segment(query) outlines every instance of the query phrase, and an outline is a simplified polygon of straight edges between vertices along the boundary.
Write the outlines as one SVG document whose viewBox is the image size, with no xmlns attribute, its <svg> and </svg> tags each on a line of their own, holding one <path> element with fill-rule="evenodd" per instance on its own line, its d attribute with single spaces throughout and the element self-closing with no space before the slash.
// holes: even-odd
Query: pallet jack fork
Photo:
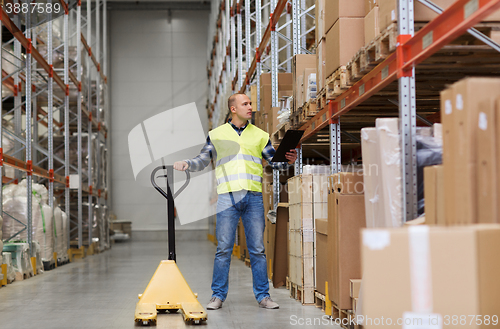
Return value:
<svg viewBox="0 0 500 329">
<path fill-rule="evenodd" d="M 143 294 L 139 294 L 139 301 L 136 306 L 135 315 L 135 321 L 141 324 L 146 325 L 156 324 L 157 320 L 157 310 L 166 310 L 170 312 L 175 312 L 180 309 L 185 321 L 197 324 L 207 320 L 207 314 L 205 310 L 198 301 L 197 294 L 193 293 L 176 264 L 175 242 L 174 201 L 175 197 L 181 193 L 189 183 L 190 177 L 189 172 L 186 170 L 186 182 L 174 195 L 172 192 L 174 183 L 173 176 L 173 166 L 159 166 L 153 170 L 151 177 L 151 181 L 156 190 L 168 200 L 168 243 L 169 253 L 168 260 L 162 260 L 145 290 Z M 167 177 L 167 193 L 155 183 L 155 173 L 161 169 L 166 170 L 167 174 L 159 177 Z"/>
</svg>

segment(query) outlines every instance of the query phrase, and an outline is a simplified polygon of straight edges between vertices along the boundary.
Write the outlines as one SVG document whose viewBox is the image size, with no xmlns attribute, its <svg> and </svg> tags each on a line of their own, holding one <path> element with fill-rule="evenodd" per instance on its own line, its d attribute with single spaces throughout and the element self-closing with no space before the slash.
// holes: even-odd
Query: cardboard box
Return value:
<svg viewBox="0 0 500 329">
<path fill-rule="evenodd" d="M 306 103 L 310 100 L 310 96 L 308 88 L 309 86 L 309 82 L 308 82 L 310 74 L 315 74 L 317 78 L 317 72 L 316 67 L 312 67 L 314 68 L 307 68 L 304 70 L 302 91 L 303 103 Z M 316 92 L 318 91 L 317 86 L 316 84 Z"/>
<path fill-rule="evenodd" d="M 363 18 L 365 15 L 365 5 L 364 0 L 325 0 L 325 32 L 327 33 L 333 26 L 339 18 L 353 17 L 358 18 Z"/>
<path fill-rule="evenodd" d="M 277 129 L 277 127 L 279 124 L 278 116 L 278 112 L 280 109 L 280 107 L 272 107 L 271 112 L 272 112 L 271 115 L 272 115 L 270 121 L 270 134 L 274 133 Z"/>
<path fill-rule="evenodd" d="M 262 125 L 261 129 L 269 133 L 269 121 L 268 119 L 269 115 L 268 113 L 265 113 L 261 114 L 262 121 Z"/>
<path fill-rule="evenodd" d="M 274 278 L 274 268 L 275 268 L 273 264 L 275 263 L 275 253 L 276 243 L 275 245 L 276 237 L 276 224 L 271 223 L 266 217 L 267 236 L 268 238 L 266 252 L 266 256 L 268 272 L 268 278 L 271 280 L 275 279 Z"/>
<path fill-rule="evenodd" d="M 500 215 L 500 98 L 499 96 L 496 100 L 495 105 L 495 117 L 496 123 L 495 121 L 496 131 L 497 129 L 495 140 L 496 146 L 495 150 L 496 154 L 497 177 L 496 178 L 497 200 L 497 215 Z M 496 220 L 500 222 L 500 218 L 496 218 L 498 219 Z"/>
<path fill-rule="evenodd" d="M 354 299 L 359 297 L 359 292 L 361 284 L 361 279 L 351 279 L 350 282 L 350 297 Z"/>
<path fill-rule="evenodd" d="M 363 176 L 366 216 L 366 225 L 368 228 L 385 227 L 385 223 L 384 216 L 385 212 L 384 207 L 382 187 L 383 183 L 380 167 L 380 160 L 379 141 L 376 128 L 363 128 L 361 131 L 363 167 Z"/>
<path fill-rule="evenodd" d="M 363 172 L 340 172 L 334 175 L 329 176 L 332 180 L 333 187 L 336 193 L 343 194 L 364 194 Z"/>
<path fill-rule="evenodd" d="M 252 107 L 253 112 L 254 112 L 258 111 L 257 106 L 257 87 L 255 84 L 250 86 L 251 97 Z"/>
<path fill-rule="evenodd" d="M 304 77 L 302 73 L 299 77 L 298 75 L 297 81 L 296 88 L 294 92 L 294 105 L 293 112 L 295 112 L 300 108 L 301 108 L 304 103 L 303 84 Z"/>
<path fill-rule="evenodd" d="M 334 192 L 331 192 L 333 204 L 329 203 L 330 215 L 328 222 L 328 250 L 330 255 L 328 263 L 328 271 L 329 298 L 341 309 L 350 309 L 352 305 L 350 298 L 350 279 L 361 277 L 360 238 L 360 230 L 365 227 L 364 195 L 345 195 Z"/>
<path fill-rule="evenodd" d="M 392 319 L 392 328 L 403 328 L 395 325 L 398 318 L 403 318 L 404 312 L 418 312 L 439 314 L 446 320 L 447 315 L 450 319 L 441 328 L 489 328 L 489 325 L 478 325 L 474 322 L 468 322 L 464 325 L 451 325 L 451 317 L 456 315 L 459 320 L 461 316 L 495 314 L 500 314 L 500 259 L 497 255 L 500 251 L 500 224 L 481 224 L 468 226 L 444 227 L 415 226 L 411 228 L 381 229 L 367 229 L 362 231 L 362 258 L 363 276 L 362 303 L 365 320 L 363 324 L 365 329 L 388 327 L 374 324 L 373 319 Z M 427 328 L 437 328 L 437 326 L 427 326 Z M 372 319 L 371 323 L 367 322 L 368 318 Z"/>
<path fill-rule="evenodd" d="M 317 81 L 317 88 L 318 92 L 324 89 L 325 87 L 325 82 L 327 77 L 326 74 L 326 39 L 323 39 L 318 43 L 316 53 L 316 59 Z"/>
<path fill-rule="evenodd" d="M 364 21 L 364 29 L 365 33 L 364 36 L 364 40 L 365 46 L 366 46 L 379 35 L 380 32 L 378 20 L 379 18 L 379 7 L 375 7 L 365 16 Z"/>
<path fill-rule="evenodd" d="M 303 104 L 299 102 L 303 99 L 302 95 L 303 73 L 306 68 L 316 68 L 316 55 L 303 54 L 299 54 L 294 56 L 292 62 L 293 86 L 293 97 L 294 95 L 292 112 Z"/>
<path fill-rule="evenodd" d="M 356 53 L 364 44 L 364 18 L 345 18 L 341 17 L 327 33 L 326 40 L 326 52 L 328 55 L 326 58 L 326 77 L 330 76 L 339 67 L 348 63 Z"/>
<path fill-rule="evenodd" d="M 278 73 L 278 86 L 289 86 L 293 84 L 293 80 L 292 73 Z M 271 73 L 262 73 L 261 76 L 261 86 L 264 85 L 271 85 L 272 83 Z M 280 88 L 278 89 L 282 89 L 284 88 Z"/>
<path fill-rule="evenodd" d="M 445 191 L 444 186 L 444 174 L 443 165 L 437 165 L 436 168 L 436 178 L 437 182 L 436 186 L 437 188 L 436 192 L 437 196 L 436 207 L 436 212 L 437 216 L 436 220 L 436 224 L 442 226 L 446 225 L 446 217 L 445 210 L 444 195 Z"/>
<path fill-rule="evenodd" d="M 270 85 L 263 85 L 261 86 L 260 95 L 260 111 L 267 114 L 271 111 L 272 103 L 272 86 Z"/>
<path fill-rule="evenodd" d="M 453 93 L 455 101 L 455 123 L 451 128 L 456 132 L 452 135 L 455 137 L 451 142 L 454 153 L 454 157 L 452 165 L 454 174 L 454 179 L 452 187 L 456 192 L 454 205 L 456 212 L 454 223 L 465 224 L 478 222 L 477 195 L 478 197 L 477 177 L 476 173 L 477 167 L 477 152 L 476 148 L 480 108 L 479 103 L 490 98 L 500 90 L 500 79 L 490 78 L 466 78 L 452 85 Z M 445 173 L 448 168 L 444 167 Z"/>
<path fill-rule="evenodd" d="M 317 291 L 326 296 L 325 283 L 328 277 L 327 274 L 328 269 L 327 267 L 329 255 L 328 250 L 328 218 L 315 218 L 316 236 L 316 279 L 315 283 Z"/>
<path fill-rule="evenodd" d="M 367 15 L 374 7 L 378 6 L 378 4 L 377 0 L 365 0 L 365 15 Z"/>
<path fill-rule="evenodd" d="M 447 225 L 452 223 L 456 216 L 456 210 L 454 205 L 455 201 L 455 195 L 457 192 L 455 189 L 454 174 L 455 166 L 454 168 L 455 156 L 456 153 L 454 149 L 456 145 L 453 141 L 455 140 L 456 129 L 454 129 L 455 123 L 455 116 L 456 110 L 454 105 L 455 101 L 452 88 L 448 88 L 440 92 L 440 108 L 442 128 L 443 144 L 443 173 L 444 195 L 445 222 Z"/>
<path fill-rule="evenodd" d="M 437 165 L 433 166 L 424 167 L 424 190 L 425 212 L 426 225 L 439 225 L 443 226 L 446 225 L 445 217 L 444 196 L 443 169 L 443 165 Z"/>
<path fill-rule="evenodd" d="M 288 275 L 288 217 L 289 219 L 288 209 L 285 207 L 277 207 L 277 218 L 275 226 L 275 237 L 274 256 L 274 260 L 272 264 L 273 270 L 273 278 L 272 280 L 274 288 L 278 288 L 286 284 L 286 278 Z"/>
<path fill-rule="evenodd" d="M 304 203 L 313 203 L 313 196 L 312 192 L 313 188 L 313 174 L 303 174 L 298 176 L 294 176 L 288 179 L 288 185 L 289 203 L 290 205 Z"/>
<path fill-rule="evenodd" d="M 424 191 L 425 213 L 425 219 L 427 225 L 437 225 L 437 171 L 436 166 L 428 166 L 424 168 Z"/>
<path fill-rule="evenodd" d="M 398 18 L 397 5 L 397 0 L 377 0 L 379 8 L 379 21 L 380 31 L 382 31 L 389 26 L 392 22 L 397 22 Z M 414 22 L 427 22 L 433 19 L 439 15 L 424 5 L 417 1 L 414 1 Z M 434 0 L 433 3 L 445 10 L 455 2 L 455 0 Z M 495 21 L 500 21 L 500 10 L 497 10 L 492 14 L 482 21 L 488 22 Z"/>
<path fill-rule="evenodd" d="M 315 24 L 316 28 L 315 30 L 315 34 L 316 46 L 320 43 L 322 39 L 326 37 L 326 34 L 327 30 L 325 30 L 325 0 L 316 0 L 315 5 Z"/>
<path fill-rule="evenodd" d="M 495 106 L 495 99 L 492 97 L 489 99 L 479 102 L 478 124 L 477 131 L 477 137 L 475 149 L 477 150 L 477 165 L 476 169 L 477 185 L 477 201 L 477 222 L 482 223 L 493 223 L 498 222 L 497 203 L 498 198 L 497 193 L 497 172 L 496 138 L 497 134 Z"/>
</svg>

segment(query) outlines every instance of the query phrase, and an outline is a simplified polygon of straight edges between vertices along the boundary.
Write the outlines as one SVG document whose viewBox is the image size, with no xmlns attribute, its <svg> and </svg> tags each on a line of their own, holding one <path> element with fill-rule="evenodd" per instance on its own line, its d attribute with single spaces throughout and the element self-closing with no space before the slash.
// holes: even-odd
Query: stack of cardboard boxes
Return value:
<svg viewBox="0 0 500 329">
<path fill-rule="evenodd" d="M 314 55 L 300 54 L 302 55 L 296 55 L 293 57 L 292 68 L 293 90 L 293 106 L 292 113 L 296 113 L 303 105 L 307 101 L 304 93 L 304 89 L 307 89 L 307 80 L 310 75 L 316 73 L 316 56 Z"/>
<path fill-rule="evenodd" d="M 500 79 L 488 78 L 465 78 L 441 92 L 441 111 L 443 143 L 443 165 L 427 167 L 424 172 L 426 225 L 400 228 L 367 229 L 362 232 L 362 260 L 363 274 L 361 287 L 363 324 L 365 328 L 378 328 L 382 318 L 395 322 L 400 318 L 404 322 L 417 322 L 424 326 L 448 328 L 461 325 L 470 328 L 485 328 L 494 323 L 498 324 L 498 315 L 500 311 L 500 285 L 496 279 L 500 274 L 500 260 L 496 256 L 500 251 L 499 196 L 500 184 L 500 140 L 498 130 L 500 126 Z"/>
<path fill-rule="evenodd" d="M 354 173 L 342 172 L 328 177 L 328 212 L 327 235 L 327 246 L 328 258 L 325 264 L 320 264 L 327 267 L 323 269 L 327 273 L 328 291 L 328 296 L 338 309 L 349 310 L 352 305 L 350 289 L 350 279 L 361 279 L 360 231 L 365 225 L 365 213 L 363 189 L 363 176 L 361 172 Z M 323 282 L 318 282 L 317 290 L 326 284 Z"/>
<path fill-rule="evenodd" d="M 252 99 L 252 105 L 255 112 L 255 125 L 270 134 L 274 132 L 279 123 L 277 118 L 280 107 L 272 107 L 272 81 L 270 73 L 263 73 L 261 76 L 260 101 L 261 109 L 257 109 L 256 96 L 257 98 L 256 88 L 251 89 Z M 291 73 L 278 73 L 278 99 L 287 96 L 292 96 L 293 90 L 293 81 Z"/>
<path fill-rule="evenodd" d="M 315 252 L 315 218 L 327 218 L 327 176 L 323 174 L 303 174 L 288 179 L 289 195 L 289 277 L 290 282 L 298 286 L 298 290 L 301 290 L 301 302 L 304 304 L 314 304 L 315 300 L 315 286 L 316 276 L 315 263 L 319 265 L 316 261 Z"/>
<path fill-rule="evenodd" d="M 498 218 L 500 201 L 499 193 L 500 187 L 500 140 L 498 131 L 500 123 L 500 79 L 490 78 L 467 78 L 458 82 L 441 92 L 441 118 L 443 126 L 443 169 L 437 172 L 436 189 L 444 188 L 441 200 L 426 196 L 426 206 L 437 207 L 444 205 L 444 211 L 440 212 L 435 222 L 448 224 L 495 223 L 499 222 Z M 438 185 L 437 181 L 442 181 L 442 186 Z"/>
<path fill-rule="evenodd" d="M 364 0 L 316 0 L 316 29 L 317 79 L 318 91 L 321 91 L 325 86 L 325 82 L 326 78 L 333 74 L 335 70 L 341 66 L 346 64 L 364 44 L 364 21 L 365 12 L 364 5 Z"/>
</svg>

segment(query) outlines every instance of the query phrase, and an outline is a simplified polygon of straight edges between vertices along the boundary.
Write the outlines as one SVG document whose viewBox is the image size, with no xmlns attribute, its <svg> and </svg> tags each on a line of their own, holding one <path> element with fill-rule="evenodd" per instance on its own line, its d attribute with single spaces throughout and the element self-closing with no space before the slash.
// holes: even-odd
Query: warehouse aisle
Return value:
<svg viewBox="0 0 500 329">
<path fill-rule="evenodd" d="M 112 249 L 102 254 L 91 256 L 85 260 L 72 263 L 22 282 L 16 282 L 0 289 L 0 323 L 2 328 L 81 329 L 134 328 L 134 311 L 138 293 L 142 293 L 159 263 L 167 254 L 167 244 L 163 242 L 128 242 L 115 244 Z M 260 309 L 252 293 L 251 270 L 242 262 L 233 258 L 230 276 L 230 288 L 229 295 L 221 310 L 208 311 L 208 322 L 200 328 L 260 328 L 339 328 L 323 319 L 324 312 L 313 306 L 304 306 L 288 297 L 289 291 L 283 288 L 271 290 L 271 295 L 280 305 L 280 310 L 270 310 Z M 203 305 L 207 304 L 211 294 L 210 288 L 215 246 L 207 241 L 198 241 L 194 242 L 180 241 L 177 245 L 178 264 L 183 274 Z M 181 314 L 163 314 L 158 316 L 158 328 L 185 328 Z M 315 319 L 318 326 L 298 325 L 304 323 L 314 323 Z"/>
</svg>

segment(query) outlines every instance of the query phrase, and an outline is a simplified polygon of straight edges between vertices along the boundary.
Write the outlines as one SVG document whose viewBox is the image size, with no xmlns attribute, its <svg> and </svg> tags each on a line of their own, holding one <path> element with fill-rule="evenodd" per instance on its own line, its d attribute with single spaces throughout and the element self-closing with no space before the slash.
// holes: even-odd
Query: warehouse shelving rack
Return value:
<svg viewBox="0 0 500 329">
<path fill-rule="evenodd" d="M 2 97 L 1 108 L 5 107 L 4 103 L 12 97 L 14 101 L 13 109 L 3 110 L 0 128 L 0 139 L 7 137 L 15 142 L 13 150 L 1 150 L 0 155 L 0 165 L 15 168 L 15 177 L 2 176 L 2 183 L 17 183 L 22 176 L 26 174 L 27 188 L 27 239 L 30 246 L 32 241 L 32 181 L 48 185 L 49 207 L 54 208 L 54 196 L 65 201 L 63 209 L 68 214 L 68 249 L 73 246 L 83 251 L 82 246 L 92 246 L 93 208 L 99 209 L 104 215 L 97 224 L 102 227 L 99 248 L 103 250 L 109 247 L 108 219 L 105 213 L 107 206 L 107 182 L 109 175 L 102 172 L 104 168 L 109 174 L 108 157 L 101 157 L 101 148 L 106 154 L 108 146 L 107 130 L 103 114 L 107 113 L 107 41 L 106 0 L 95 0 L 93 10 L 87 10 L 87 20 L 82 15 L 81 1 L 48 1 L 41 8 L 54 8 L 54 12 L 46 10 L 31 15 L 20 12 L 11 18 L 3 7 L 1 13 L 1 26 L 9 30 L 13 38 L 2 46 L 2 62 L 13 63 L 13 72 L 2 71 L 2 85 L 13 94 Z M 83 173 L 82 147 L 83 125 L 87 122 L 88 155 L 89 159 L 87 174 Z M 82 218 L 83 193 L 88 195 L 88 218 Z M 77 149 L 77 164 L 70 163 L 70 150 Z M 29 6 L 30 2 L 14 0 L 8 3 Z M 87 226 L 87 239 L 83 240 L 84 222 Z M 82 18 L 87 29 L 86 36 L 82 32 Z M 21 121 L 24 110 L 26 119 L 24 130 Z M 5 123 L 10 123 L 14 131 L 1 126 Z M 92 18 L 96 21 L 95 33 L 91 28 Z M 95 183 L 90 179 L 95 171 L 98 178 Z M 48 128 L 42 134 L 39 130 L 40 124 Z M 12 53 L 4 49 L 11 44 L 14 49 Z M 92 34 L 96 34 L 96 42 L 90 44 Z M 87 60 L 87 65 L 82 67 L 82 56 Z M 72 208 L 70 204 L 75 198 L 77 207 Z M 94 166 L 92 161 L 93 156 L 98 157 Z M 105 37 L 101 48 L 101 34 Z M 98 144 L 95 151 L 92 147 L 93 143 Z M 91 2 L 87 1 L 87 8 L 91 8 Z M 82 76 L 87 76 L 86 83 L 82 80 Z M 102 19 L 100 13 L 101 5 L 103 9 Z M 97 51 L 93 54 L 91 44 Z M 3 205 L 0 193 L 0 207 Z M 87 94 L 82 94 L 83 89 L 87 90 Z M 101 19 L 104 24 L 101 29 Z"/>
<path fill-rule="evenodd" d="M 207 105 L 210 122 L 209 127 L 217 127 L 226 119 L 225 100 L 232 93 L 237 91 L 248 92 L 252 83 L 256 85 L 257 97 L 255 107 L 260 111 L 260 76 L 263 71 L 271 72 L 272 86 L 272 107 L 279 107 L 278 92 L 278 71 L 291 73 L 292 58 L 295 54 L 304 53 L 310 53 L 306 48 L 306 37 L 314 28 L 314 4 L 307 6 L 307 2 L 315 2 L 303 0 L 282 1 L 272 0 L 263 2 L 254 0 L 222 0 L 212 2 L 212 21 L 216 22 L 212 51 L 209 55 L 208 69 L 209 89 L 208 101 L 214 100 Z M 279 204 L 279 170 L 273 170 L 274 208 Z M 303 157 L 299 156 L 295 168 L 296 174 L 301 174 Z M 208 225 L 214 226 L 213 218 Z M 238 245 L 238 234 L 234 242 Z M 307 23 L 312 27 L 306 28 Z M 298 148 L 299 155 L 302 148 Z M 270 48 L 267 44 L 271 41 Z M 213 235 L 208 235 L 213 240 Z"/>
<path fill-rule="evenodd" d="M 500 0 L 459 0 L 433 20 L 414 33 L 413 0 L 398 0 L 398 42 L 396 51 L 333 100 L 328 101 L 327 105 L 298 128 L 305 131 L 302 143 L 322 132 L 328 131 L 331 174 L 340 171 L 341 159 L 341 134 L 352 140 L 358 139 L 348 130 L 358 130 L 364 126 L 373 125 L 376 116 L 399 115 L 401 136 L 403 201 L 403 220 L 407 221 L 417 217 L 416 139 L 417 120 L 429 124 L 439 116 L 439 104 L 436 109 L 435 104 L 439 97 L 439 90 L 466 75 L 494 75 L 499 73 L 493 68 L 500 63 L 497 52 L 500 48 L 497 44 L 471 28 L 500 7 Z M 218 16 L 214 45 L 218 46 L 219 35 L 226 35 L 227 43 L 214 49 L 209 58 L 208 75 L 210 80 L 209 99 L 214 101 L 208 105 L 209 116 L 214 127 L 220 124 L 225 110 L 221 101 L 226 94 L 219 91 L 230 89 L 225 75 L 231 72 L 226 65 L 230 57 L 230 38 L 221 22 L 223 15 Z M 259 38 L 258 49 L 245 75 L 245 81 L 247 86 L 254 79 L 258 83 L 261 70 L 258 64 L 271 38 L 271 49 L 277 49 L 272 36 L 276 30 L 277 18 L 287 7 L 292 6 L 293 46 L 294 54 L 302 53 L 297 38 L 304 33 L 300 26 L 302 16 L 298 11 L 298 1 L 278 0 L 271 3 L 273 14 L 267 25 L 265 33 Z M 465 45 L 447 45 L 466 32 L 484 42 L 486 46 Z M 429 108 L 428 112 L 417 111 L 417 93 L 427 95 L 427 102 L 424 107 Z M 277 98 L 277 70 L 275 65 L 271 67 L 273 88 L 273 107 Z M 459 66 L 450 64 L 456 54 L 468 56 L 469 60 Z M 252 7 L 249 1 L 235 3 L 239 12 Z M 440 9 L 429 0 L 418 0 L 438 13 Z M 220 14 L 230 6 L 232 2 L 220 3 Z M 494 59 L 481 64 L 482 54 L 488 55 Z M 248 91 L 246 86 L 238 85 L 240 92 Z M 398 112 L 393 111 L 384 104 L 393 107 L 397 106 Z M 441 77 L 435 77 L 436 70 L 440 70 Z M 300 173 L 300 162 L 295 172 Z M 226 59 L 220 56 L 226 50 Z M 428 85 L 429 81 L 435 86 L 431 89 Z M 277 191 L 273 192 L 277 201 Z M 473 63 L 473 68 L 466 65 Z M 451 67 L 455 70 L 445 70 Z M 345 124 L 340 124 L 340 118 Z M 245 59 L 249 58 L 248 51 Z M 426 119 L 423 113 L 428 115 Z"/>
</svg>

